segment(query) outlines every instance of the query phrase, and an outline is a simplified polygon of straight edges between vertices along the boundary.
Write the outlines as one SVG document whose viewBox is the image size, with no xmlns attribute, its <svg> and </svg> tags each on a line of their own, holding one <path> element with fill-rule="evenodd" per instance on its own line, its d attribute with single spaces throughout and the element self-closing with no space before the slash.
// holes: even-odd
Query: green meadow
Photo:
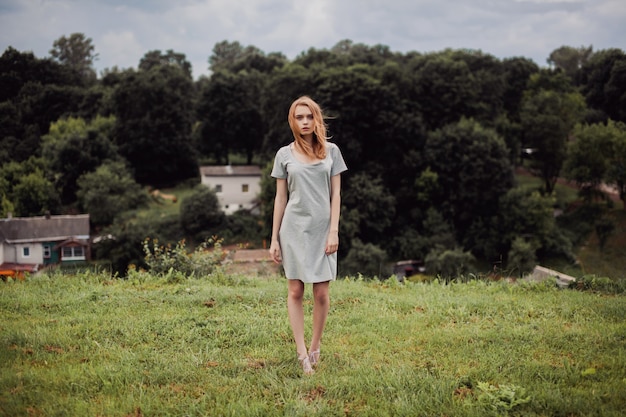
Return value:
<svg viewBox="0 0 626 417">
<path fill-rule="evenodd" d="M 626 410 L 626 297 L 622 294 L 556 288 L 555 283 L 512 283 L 486 281 L 413 283 L 400 284 L 393 280 L 340 279 L 331 285 L 332 306 L 322 346 L 322 360 L 314 376 L 304 376 L 298 366 L 286 312 L 286 286 L 283 278 L 228 275 L 218 270 L 214 275 L 174 283 L 139 271 L 124 281 L 96 273 L 39 275 L 23 281 L 0 283 L 0 416 L 512 416 L 622 416 Z M 306 311 L 312 308 L 310 288 L 307 289 Z"/>
</svg>

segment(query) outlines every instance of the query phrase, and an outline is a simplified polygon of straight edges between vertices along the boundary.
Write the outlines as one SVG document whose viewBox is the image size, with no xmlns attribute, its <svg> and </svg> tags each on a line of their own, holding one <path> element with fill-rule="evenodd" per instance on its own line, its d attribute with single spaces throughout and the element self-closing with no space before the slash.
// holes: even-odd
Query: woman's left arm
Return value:
<svg viewBox="0 0 626 417">
<path fill-rule="evenodd" d="M 340 189 L 341 187 L 341 180 L 340 173 L 331 177 L 330 209 L 331 207 L 330 227 L 325 252 L 328 255 L 337 252 L 339 241 L 338 235 L 339 229 L 339 222 L 341 203 Z"/>
</svg>

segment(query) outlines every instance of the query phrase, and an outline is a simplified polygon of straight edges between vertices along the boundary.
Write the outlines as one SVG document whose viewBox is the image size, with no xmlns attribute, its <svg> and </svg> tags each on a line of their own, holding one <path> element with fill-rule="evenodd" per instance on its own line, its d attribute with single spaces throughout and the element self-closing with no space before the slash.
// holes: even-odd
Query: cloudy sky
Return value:
<svg viewBox="0 0 626 417">
<path fill-rule="evenodd" d="M 478 49 L 500 58 L 523 56 L 544 67 L 550 52 L 563 45 L 578 47 L 592 45 L 595 50 L 614 48 L 626 49 L 626 0 L 125 0 L 0 0 L 0 47 L 2 53 L 9 45 L 22 52 L 31 51 L 39 58 L 47 57 L 55 39 L 78 32 L 91 39 L 99 58 L 95 66 L 98 71 L 115 66 L 122 68 L 136 67 L 146 51 L 157 50 L 184 53 L 193 66 L 194 77 L 208 73 L 208 59 L 215 44 L 224 40 L 240 42 L 244 46 L 253 45 L 265 52 L 281 52 L 291 59 L 310 48 L 327 49 L 344 39 L 372 46 L 380 43 L 397 52 L 429 52 L 452 48 Z"/>
</svg>

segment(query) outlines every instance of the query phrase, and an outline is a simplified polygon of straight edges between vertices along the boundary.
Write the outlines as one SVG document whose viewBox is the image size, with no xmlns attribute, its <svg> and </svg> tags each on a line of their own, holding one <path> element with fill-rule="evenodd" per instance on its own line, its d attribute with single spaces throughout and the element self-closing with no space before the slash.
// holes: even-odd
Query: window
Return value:
<svg viewBox="0 0 626 417">
<path fill-rule="evenodd" d="M 218 193 L 222 192 L 222 186 L 221 184 L 217 184 L 216 186 L 215 184 L 215 192 Z"/>
<path fill-rule="evenodd" d="M 84 248 L 80 246 L 75 246 L 77 247 L 64 247 L 62 250 L 62 256 L 63 260 L 83 260 L 85 259 L 84 252 Z"/>
<path fill-rule="evenodd" d="M 30 247 L 26 246 L 24 247 L 23 248 L 23 257 L 30 257 Z"/>
<path fill-rule="evenodd" d="M 44 258 L 49 259 L 51 256 L 51 249 L 50 245 L 43 245 L 43 254 Z"/>
<path fill-rule="evenodd" d="M 247 193 L 249 190 L 249 185 L 247 184 L 242 184 L 242 192 Z"/>
</svg>

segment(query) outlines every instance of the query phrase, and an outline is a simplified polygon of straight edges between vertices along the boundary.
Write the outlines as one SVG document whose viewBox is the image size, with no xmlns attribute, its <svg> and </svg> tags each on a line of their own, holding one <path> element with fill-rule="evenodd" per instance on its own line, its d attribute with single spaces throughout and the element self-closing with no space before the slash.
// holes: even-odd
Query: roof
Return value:
<svg viewBox="0 0 626 417">
<path fill-rule="evenodd" d="M 0 219 L 0 242 L 7 242 L 11 243 L 41 241 L 55 241 L 64 240 L 75 237 L 79 237 L 88 238 L 90 233 L 89 214 L 83 214 L 81 215 L 67 215 L 15 218 L 10 218 Z"/>
<path fill-rule="evenodd" d="M 206 166 L 200 167 L 200 172 L 201 176 L 220 176 L 218 177 L 227 176 L 261 176 L 261 169 L 259 166 L 251 165 L 227 165 L 223 166 Z"/>
<path fill-rule="evenodd" d="M 29 264 L 7 263 L 2 263 L 0 266 L 0 275 L 8 275 L 8 272 L 17 272 L 22 271 L 31 272 L 35 272 L 39 269 L 37 264 Z"/>
</svg>

